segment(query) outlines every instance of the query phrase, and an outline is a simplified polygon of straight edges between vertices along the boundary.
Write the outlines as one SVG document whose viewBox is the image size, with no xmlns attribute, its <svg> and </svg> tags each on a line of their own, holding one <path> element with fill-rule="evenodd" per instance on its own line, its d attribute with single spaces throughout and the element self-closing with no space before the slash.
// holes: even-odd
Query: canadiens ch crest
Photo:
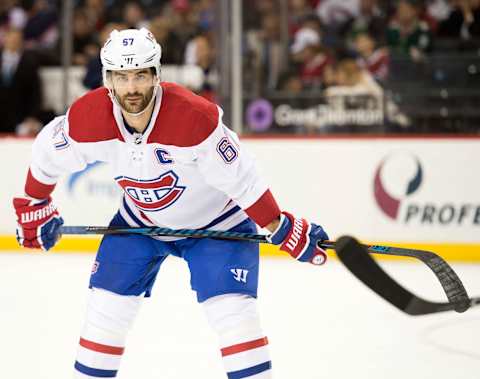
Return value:
<svg viewBox="0 0 480 379">
<path fill-rule="evenodd" d="M 186 188 L 178 185 L 178 177 L 173 171 L 169 171 L 154 179 L 148 180 L 139 180 L 123 176 L 116 177 L 115 179 L 125 192 L 138 208 L 144 211 L 156 211 L 164 209 L 176 202 Z"/>
</svg>

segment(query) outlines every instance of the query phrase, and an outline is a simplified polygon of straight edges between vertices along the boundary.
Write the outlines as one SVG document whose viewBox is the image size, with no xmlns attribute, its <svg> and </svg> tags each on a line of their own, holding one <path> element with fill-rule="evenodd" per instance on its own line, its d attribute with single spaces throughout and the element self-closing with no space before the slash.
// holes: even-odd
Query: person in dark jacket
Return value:
<svg viewBox="0 0 480 379">
<path fill-rule="evenodd" d="M 42 105 L 42 98 L 41 85 L 38 68 L 35 56 L 31 53 L 23 49 L 23 35 L 21 31 L 16 29 L 9 29 L 5 35 L 4 46 L 0 51 L 0 109 L 1 113 L 0 122 L 0 132 L 7 133 L 16 133 L 22 135 L 34 135 L 41 129 L 42 125 L 38 119 Z"/>
</svg>

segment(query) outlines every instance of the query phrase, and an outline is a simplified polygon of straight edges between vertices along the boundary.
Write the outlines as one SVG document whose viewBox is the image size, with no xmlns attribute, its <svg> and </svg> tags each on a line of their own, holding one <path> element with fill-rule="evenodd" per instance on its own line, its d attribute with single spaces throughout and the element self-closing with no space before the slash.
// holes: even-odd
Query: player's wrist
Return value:
<svg viewBox="0 0 480 379">
<path fill-rule="evenodd" d="M 272 233 L 274 233 L 279 227 L 281 223 L 281 215 L 279 216 L 273 220 L 267 225 L 264 227 Z"/>
<path fill-rule="evenodd" d="M 289 218 L 283 213 L 281 213 L 278 220 L 276 221 L 278 222 L 276 227 L 272 232 L 269 237 L 270 240 L 273 244 L 278 245 L 282 244 L 286 238 L 292 226 L 292 224 Z"/>
</svg>

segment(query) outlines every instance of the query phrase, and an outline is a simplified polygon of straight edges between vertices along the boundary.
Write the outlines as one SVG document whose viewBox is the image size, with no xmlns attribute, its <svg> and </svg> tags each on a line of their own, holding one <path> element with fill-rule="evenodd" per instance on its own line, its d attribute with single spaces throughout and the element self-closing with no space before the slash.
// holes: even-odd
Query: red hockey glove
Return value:
<svg viewBox="0 0 480 379">
<path fill-rule="evenodd" d="M 294 216 L 286 212 L 282 212 L 279 225 L 275 231 L 268 237 L 273 244 L 280 245 L 280 250 L 286 251 L 294 258 L 303 262 L 308 262 L 317 265 L 321 265 L 325 263 L 327 259 L 326 252 L 317 246 L 317 242 L 321 241 L 328 240 L 328 236 L 321 226 L 309 222 L 304 219 L 295 218 Z"/>
<path fill-rule="evenodd" d="M 44 250 L 48 250 L 53 247 L 60 237 L 60 227 L 63 223 L 63 219 L 60 217 L 58 212 L 50 197 L 48 199 L 42 200 L 35 200 L 27 198 L 14 198 L 13 203 L 17 217 L 17 226 L 16 233 L 19 244 L 27 248 L 40 248 Z"/>
</svg>

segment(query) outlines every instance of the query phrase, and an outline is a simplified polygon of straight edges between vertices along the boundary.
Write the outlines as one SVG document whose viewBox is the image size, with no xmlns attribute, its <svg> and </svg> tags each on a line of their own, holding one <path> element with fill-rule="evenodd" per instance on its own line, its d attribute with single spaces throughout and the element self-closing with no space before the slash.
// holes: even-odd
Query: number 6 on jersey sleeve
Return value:
<svg viewBox="0 0 480 379">
<path fill-rule="evenodd" d="M 230 164 L 238 157 L 238 153 L 237 150 L 227 137 L 225 137 L 221 139 L 217 145 L 217 151 L 225 162 L 225 163 Z"/>
</svg>

